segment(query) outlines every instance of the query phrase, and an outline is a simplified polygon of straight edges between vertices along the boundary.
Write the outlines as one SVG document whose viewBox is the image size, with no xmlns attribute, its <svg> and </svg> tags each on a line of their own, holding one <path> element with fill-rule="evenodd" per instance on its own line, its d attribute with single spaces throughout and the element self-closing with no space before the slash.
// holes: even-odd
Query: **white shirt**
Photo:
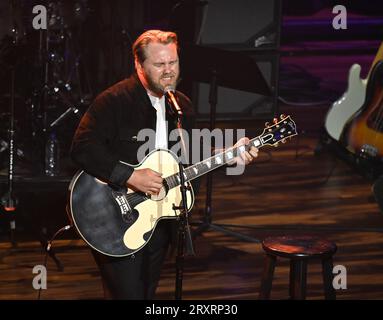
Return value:
<svg viewBox="0 0 383 320">
<path fill-rule="evenodd" d="M 165 95 L 160 98 L 153 96 L 148 93 L 148 95 L 153 106 L 155 108 L 157 117 L 156 118 L 156 135 L 155 148 L 157 149 L 159 148 L 168 149 L 168 140 L 167 127 L 165 107 Z"/>
</svg>

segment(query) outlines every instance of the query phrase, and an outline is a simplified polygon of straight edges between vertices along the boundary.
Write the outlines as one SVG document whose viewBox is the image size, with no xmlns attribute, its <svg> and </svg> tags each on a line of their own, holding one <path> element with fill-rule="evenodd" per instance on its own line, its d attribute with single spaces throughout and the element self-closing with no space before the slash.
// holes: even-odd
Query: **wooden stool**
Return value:
<svg viewBox="0 0 383 320">
<path fill-rule="evenodd" d="M 290 299 L 305 299 L 306 295 L 307 264 L 310 259 L 320 259 L 322 263 L 322 269 L 325 299 L 336 299 L 336 294 L 332 284 L 333 276 L 333 264 L 332 257 L 338 247 L 332 242 L 312 236 L 281 236 L 279 237 L 270 237 L 265 239 L 262 243 L 263 248 L 266 254 L 259 295 L 259 299 L 269 299 L 271 290 L 274 271 L 277 257 L 287 258 L 290 259 L 290 272 L 289 287 Z"/>
</svg>

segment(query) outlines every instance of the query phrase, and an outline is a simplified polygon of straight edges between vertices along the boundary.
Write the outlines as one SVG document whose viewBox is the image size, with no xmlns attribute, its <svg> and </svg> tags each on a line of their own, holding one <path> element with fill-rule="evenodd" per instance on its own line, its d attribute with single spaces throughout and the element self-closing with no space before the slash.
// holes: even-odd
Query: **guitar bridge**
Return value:
<svg viewBox="0 0 383 320">
<path fill-rule="evenodd" d="M 365 144 L 361 147 L 359 155 L 362 158 L 367 158 L 365 159 L 372 158 L 376 158 L 378 154 L 378 149 L 374 146 L 367 144 Z"/>
</svg>

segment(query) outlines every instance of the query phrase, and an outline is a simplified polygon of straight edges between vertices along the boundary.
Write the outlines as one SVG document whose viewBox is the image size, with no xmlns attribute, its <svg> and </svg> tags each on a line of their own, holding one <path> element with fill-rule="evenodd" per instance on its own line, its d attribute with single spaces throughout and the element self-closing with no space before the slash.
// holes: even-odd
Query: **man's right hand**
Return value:
<svg viewBox="0 0 383 320">
<path fill-rule="evenodd" d="M 150 169 L 136 169 L 132 174 L 128 180 L 126 184 L 128 188 L 146 193 L 152 195 L 157 195 L 160 191 L 163 185 L 162 174 L 159 173 Z"/>
</svg>

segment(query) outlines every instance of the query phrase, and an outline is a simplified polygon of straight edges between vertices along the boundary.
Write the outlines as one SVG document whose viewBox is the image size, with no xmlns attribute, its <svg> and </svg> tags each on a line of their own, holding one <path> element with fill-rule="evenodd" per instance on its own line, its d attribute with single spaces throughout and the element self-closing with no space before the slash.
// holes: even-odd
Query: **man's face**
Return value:
<svg viewBox="0 0 383 320">
<path fill-rule="evenodd" d="M 179 75 L 179 60 L 176 46 L 174 43 L 164 44 L 153 42 L 147 46 L 145 53 L 146 53 L 146 60 L 141 64 L 136 60 L 136 68 L 140 78 L 147 90 L 148 90 L 153 94 L 157 96 L 162 96 L 164 91 L 165 87 L 170 86 L 176 87 L 177 82 Z"/>
</svg>

